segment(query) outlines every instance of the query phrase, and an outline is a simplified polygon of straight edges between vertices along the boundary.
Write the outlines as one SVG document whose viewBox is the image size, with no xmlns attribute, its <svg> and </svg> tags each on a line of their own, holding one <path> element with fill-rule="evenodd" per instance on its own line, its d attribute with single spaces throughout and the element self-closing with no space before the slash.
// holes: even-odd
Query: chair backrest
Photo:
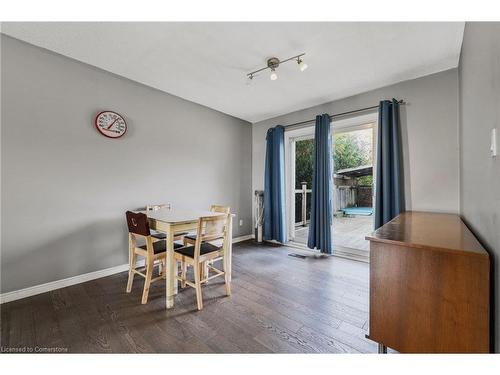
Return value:
<svg viewBox="0 0 500 375">
<path fill-rule="evenodd" d="M 130 233 L 131 233 L 143 236 L 150 236 L 150 229 L 148 221 L 147 215 L 143 213 L 135 213 L 127 210 L 126 215 L 128 228 Z"/>
<path fill-rule="evenodd" d="M 211 205 L 210 210 L 212 212 L 228 214 L 230 213 L 230 207 L 228 206 L 215 205 Z M 216 231 L 217 229 L 218 228 L 211 229 L 211 226 L 216 224 L 209 222 L 207 222 L 206 225 L 206 231 Z"/>
<path fill-rule="evenodd" d="M 229 206 L 215 205 L 211 205 L 210 211 L 214 212 L 221 213 L 229 214 L 230 212 L 230 208 Z"/>
<path fill-rule="evenodd" d="M 202 242 L 209 241 L 213 241 L 222 239 L 224 247 L 226 245 L 228 229 L 229 214 L 224 215 L 212 216 L 204 217 L 200 217 L 198 222 L 198 226 L 195 247 L 195 258 L 199 257 Z"/>
<path fill-rule="evenodd" d="M 161 209 L 171 209 L 171 204 L 169 203 L 164 203 L 166 204 L 148 205 L 146 207 L 146 211 L 155 211 Z"/>
</svg>

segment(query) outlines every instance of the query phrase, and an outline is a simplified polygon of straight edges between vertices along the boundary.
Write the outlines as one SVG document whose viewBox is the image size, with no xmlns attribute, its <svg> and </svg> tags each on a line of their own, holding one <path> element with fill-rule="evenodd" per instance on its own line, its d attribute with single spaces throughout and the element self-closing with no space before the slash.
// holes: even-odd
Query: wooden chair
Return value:
<svg viewBox="0 0 500 375">
<path fill-rule="evenodd" d="M 224 276 L 225 280 L 226 296 L 231 294 L 229 277 L 226 271 L 228 268 L 228 234 L 229 214 L 217 216 L 205 217 L 199 218 L 196 236 L 196 240 L 194 246 L 185 246 L 175 250 L 175 259 L 181 262 L 182 266 L 182 275 L 176 277 L 181 283 L 181 287 L 188 285 L 192 287 L 196 290 L 197 307 L 200 311 L 203 307 L 201 288 L 201 283 L 205 282 L 216 277 Z M 212 271 L 216 273 L 210 277 L 208 272 L 202 279 L 202 269 L 205 263 L 218 258 L 222 258 L 223 270 L 219 270 L 211 264 L 207 268 Z M 187 280 L 187 265 L 193 266 L 194 282 Z M 214 245 L 212 242 L 222 240 L 222 246 Z"/>
<path fill-rule="evenodd" d="M 160 265 L 165 264 L 166 260 L 166 241 L 159 240 L 153 241 L 146 214 L 127 211 L 126 215 L 129 234 L 129 273 L 127 287 L 127 293 L 131 292 L 134 275 L 135 273 L 145 278 L 145 282 L 142 297 L 142 304 L 147 303 L 150 286 L 152 282 L 166 278 L 163 270 L 167 267 L 161 267 L 159 276 L 153 279 L 152 276 L 155 262 Z M 145 269 L 146 273 L 141 272 L 136 269 L 137 255 L 145 257 Z M 137 238 L 142 238 L 145 244 L 141 246 L 137 246 Z M 174 243 L 177 248 L 183 245 Z"/>
<path fill-rule="evenodd" d="M 229 214 L 230 212 L 230 207 L 228 206 L 215 205 L 211 205 L 210 210 L 212 212 L 222 213 Z M 189 235 L 184 235 L 183 242 L 185 246 L 190 245 L 194 245 L 196 241 L 196 234 L 187 234 Z"/>
<path fill-rule="evenodd" d="M 230 214 L 230 207 L 228 206 L 216 205 L 211 205 L 210 210 L 212 212 L 222 213 L 226 214 Z M 190 245 L 194 245 L 196 241 L 196 234 L 185 234 L 183 238 L 184 247 L 185 246 Z M 201 271 L 201 278 L 204 279 L 208 271 L 208 263 L 213 264 L 214 260 L 215 261 L 219 259 L 213 259 L 208 262 L 202 266 Z"/>
<path fill-rule="evenodd" d="M 146 207 L 146 211 L 155 211 L 161 209 L 171 209 L 171 204 L 167 203 L 165 204 L 151 205 L 147 205 Z M 153 231 L 151 234 L 153 241 L 160 240 L 166 240 L 166 234 L 164 233 Z M 184 232 L 186 233 L 180 233 L 176 235 L 175 234 L 174 241 L 178 240 L 182 241 L 184 237 L 184 236 L 188 234 L 188 232 Z"/>
</svg>

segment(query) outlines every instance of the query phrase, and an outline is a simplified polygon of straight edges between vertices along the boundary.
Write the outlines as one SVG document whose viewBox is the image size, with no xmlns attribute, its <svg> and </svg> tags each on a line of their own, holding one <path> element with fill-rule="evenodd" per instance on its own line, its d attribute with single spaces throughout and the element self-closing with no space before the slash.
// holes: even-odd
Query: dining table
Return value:
<svg viewBox="0 0 500 375">
<path fill-rule="evenodd" d="M 168 208 L 162 208 L 157 210 L 145 211 L 140 211 L 147 215 L 150 228 L 166 234 L 166 308 L 170 309 L 174 307 L 174 298 L 177 293 L 178 288 L 176 262 L 174 258 L 174 236 L 183 233 L 195 231 L 198 225 L 198 221 L 200 217 L 206 217 L 221 216 L 226 214 L 204 210 L 187 210 Z M 227 260 L 227 271 L 229 280 L 231 280 L 232 231 L 232 219 L 235 214 L 229 215 L 228 231 Z"/>
</svg>

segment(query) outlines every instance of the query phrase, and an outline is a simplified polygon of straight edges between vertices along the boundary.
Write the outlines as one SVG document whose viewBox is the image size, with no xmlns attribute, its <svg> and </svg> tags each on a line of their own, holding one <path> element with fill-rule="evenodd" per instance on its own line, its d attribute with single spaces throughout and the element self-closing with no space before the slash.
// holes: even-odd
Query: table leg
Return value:
<svg viewBox="0 0 500 375">
<path fill-rule="evenodd" d="M 176 263 L 174 259 L 174 242 L 173 229 L 171 225 L 168 225 L 167 231 L 166 246 L 166 308 L 168 309 L 174 307 L 174 300 L 176 281 Z"/>
<path fill-rule="evenodd" d="M 228 232 L 228 239 L 229 237 L 228 245 L 227 250 L 228 248 L 227 259 L 227 269 L 226 271 L 228 275 L 228 281 L 231 282 L 232 266 L 232 244 L 233 240 L 232 231 L 232 224 L 233 220 L 232 215 L 229 215 Z"/>
</svg>

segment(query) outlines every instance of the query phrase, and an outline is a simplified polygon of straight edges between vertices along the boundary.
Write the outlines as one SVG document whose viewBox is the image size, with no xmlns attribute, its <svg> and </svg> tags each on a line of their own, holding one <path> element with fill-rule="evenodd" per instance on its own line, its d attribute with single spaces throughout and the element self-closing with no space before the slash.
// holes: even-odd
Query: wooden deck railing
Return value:
<svg viewBox="0 0 500 375">
<path fill-rule="evenodd" d="M 311 193 L 312 191 L 311 189 L 307 189 L 307 183 L 302 181 L 301 185 L 301 189 L 295 189 L 295 194 L 301 194 L 302 198 L 301 205 L 301 216 L 302 220 L 298 222 L 295 223 L 296 226 L 307 226 L 309 220 L 307 220 L 307 193 Z"/>
<path fill-rule="evenodd" d="M 333 198 L 334 212 L 341 210 L 347 207 L 353 207 L 358 205 L 358 189 L 371 189 L 371 187 L 361 186 L 355 186 L 335 185 L 334 197 Z M 297 206 L 296 209 L 296 220 L 300 217 L 301 221 L 296 221 L 294 225 L 306 227 L 310 220 L 307 219 L 308 214 L 307 195 L 311 193 L 313 189 L 307 189 L 307 182 L 301 182 L 301 189 L 295 189 L 295 195 L 299 194 L 301 196 L 300 209 L 300 216 Z M 371 207 L 371 202 L 367 205 Z M 299 205 L 295 199 L 296 205 Z"/>
</svg>

